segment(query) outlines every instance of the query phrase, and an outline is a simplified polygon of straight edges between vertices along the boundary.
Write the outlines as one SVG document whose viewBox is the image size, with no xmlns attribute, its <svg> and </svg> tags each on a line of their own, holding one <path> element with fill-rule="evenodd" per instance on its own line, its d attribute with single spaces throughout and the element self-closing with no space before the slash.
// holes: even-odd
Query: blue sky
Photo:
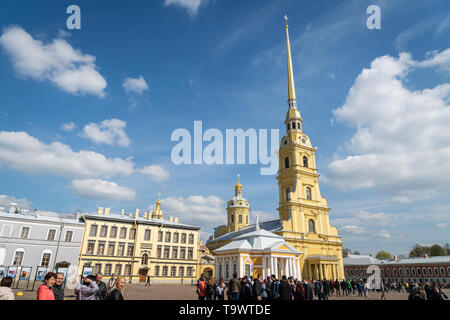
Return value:
<svg viewBox="0 0 450 320">
<path fill-rule="evenodd" d="M 232 198 L 238 172 L 252 208 L 264 219 L 277 218 L 278 192 L 275 176 L 261 176 L 259 165 L 174 165 L 171 161 L 171 133 L 178 128 L 193 130 L 194 120 L 202 120 L 204 129 L 279 129 L 282 137 L 287 103 L 284 14 L 288 14 L 298 104 L 304 120 L 304 131 L 318 148 L 316 159 L 321 179 L 321 191 L 331 208 L 330 220 L 339 229 L 346 247 L 365 253 L 387 250 L 397 254 L 406 254 L 414 243 L 428 244 L 449 242 L 450 215 L 449 188 L 450 167 L 449 131 L 450 9 L 449 1 L 290 1 L 157 0 L 153 1 L 38 1 L 3 1 L 0 5 L 0 170 L 0 206 L 14 199 L 29 207 L 61 212 L 94 211 L 97 206 L 110 207 L 114 211 L 152 208 L 160 191 L 166 216 L 178 216 L 182 222 L 203 226 L 205 240 L 213 227 L 226 221 L 226 201 Z M 381 7 L 381 30 L 368 30 L 366 8 L 373 3 Z M 81 30 L 68 30 L 66 8 L 75 3 L 81 8 Z"/>
</svg>

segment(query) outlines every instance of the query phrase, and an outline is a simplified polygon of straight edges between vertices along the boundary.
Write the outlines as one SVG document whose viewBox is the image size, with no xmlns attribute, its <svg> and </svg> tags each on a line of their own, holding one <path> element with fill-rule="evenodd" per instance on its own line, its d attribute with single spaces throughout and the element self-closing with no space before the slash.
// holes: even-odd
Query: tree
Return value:
<svg viewBox="0 0 450 320">
<path fill-rule="evenodd" d="M 357 251 L 354 251 L 353 254 L 355 255 L 359 255 L 361 254 Z"/>
<path fill-rule="evenodd" d="M 379 251 L 376 256 L 376 259 L 383 260 L 393 259 L 392 258 L 391 254 L 387 253 L 389 252 L 383 251 Z"/>
<path fill-rule="evenodd" d="M 431 248 L 426 246 L 422 246 L 418 244 L 415 244 L 409 254 L 409 257 L 422 257 L 426 255 L 431 255 Z"/>
<path fill-rule="evenodd" d="M 436 244 L 435 244 L 431 246 L 430 251 L 430 256 L 441 256 L 445 255 L 445 250 L 440 245 Z"/>
</svg>

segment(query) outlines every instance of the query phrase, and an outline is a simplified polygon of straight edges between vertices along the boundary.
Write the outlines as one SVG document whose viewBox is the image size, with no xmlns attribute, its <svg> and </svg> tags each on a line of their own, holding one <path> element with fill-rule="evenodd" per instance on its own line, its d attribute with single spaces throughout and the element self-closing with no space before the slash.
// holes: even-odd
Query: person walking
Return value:
<svg viewBox="0 0 450 320">
<path fill-rule="evenodd" d="M 254 279 L 253 284 L 253 298 L 256 300 L 262 300 L 262 290 L 261 279 L 261 275 L 259 274 L 257 274 L 257 278 Z"/>
<path fill-rule="evenodd" d="M 98 287 L 98 290 L 95 296 L 96 298 L 96 300 L 106 300 L 106 299 L 108 292 L 106 285 L 102 280 L 102 278 L 103 276 L 101 272 L 99 272 L 96 274 L 95 281 Z"/>
<path fill-rule="evenodd" d="M 206 298 L 206 282 L 203 276 L 201 276 L 198 282 L 197 286 L 197 290 L 198 300 L 205 300 Z"/>
<path fill-rule="evenodd" d="M 116 280 L 114 276 L 114 274 L 112 274 L 110 279 L 108 281 L 107 286 L 107 290 L 108 292 L 112 290 L 114 288 Z"/>
<path fill-rule="evenodd" d="M 284 276 L 283 274 L 282 279 L 279 285 L 279 290 L 280 300 L 292 300 L 292 288 L 288 281 L 287 280 L 285 274 Z"/>
<path fill-rule="evenodd" d="M 0 300 L 15 300 L 15 298 L 14 294 L 11 289 L 12 284 L 13 280 L 12 277 L 6 277 L 2 279 L 0 283 Z"/>
<path fill-rule="evenodd" d="M 147 275 L 146 279 L 146 283 L 145 286 L 151 286 L 150 279 L 150 275 Z M 183 281 L 183 280 L 184 279 L 180 280 Z"/>
<path fill-rule="evenodd" d="M 55 298 L 55 300 L 64 300 L 64 283 L 63 285 L 64 278 L 64 274 L 62 273 L 57 273 L 56 276 L 55 284 L 52 286 L 52 290 Z"/>
<path fill-rule="evenodd" d="M 231 294 L 231 300 L 237 301 L 238 299 L 239 301 L 239 296 L 241 289 L 241 285 L 237 278 L 237 273 L 234 273 L 233 275 L 233 279 L 230 280 L 229 285 L 229 290 Z"/>
<path fill-rule="evenodd" d="M 89 275 L 86 277 L 82 278 L 82 283 L 77 285 L 76 289 L 75 287 L 76 300 L 96 300 L 96 293 L 98 292 L 99 288 L 96 282 L 96 277 L 93 275 Z"/>
<path fill-rule="evenodd" d="M 216 287 L 216 292 L 217 300 L 224 300 L 225 289 L 226 287 L 224 282 L 223 279 L 219 279 L 219 282 L 217 286 Z"/>
<path fill-rule="evenodd" d="M 55 297 L 52 288 L 56 281 L 56 277 L 57 277 L 56 273 L 50 272 L 49 272 L 45 275 L 44 280 L 44 284 L 43 284 L 38 288 L 37 293 L 37 300 L 55 300 Z"/>
<path fill-rule="evenodd" d="M 106 300 L 113 301 L 119 301 L 124 300 L 123 293 L 126 281 L 125 277 L 121 276 L 119 276 L 116 281 L 114 287 L 108 294 Z"/>
</svg>

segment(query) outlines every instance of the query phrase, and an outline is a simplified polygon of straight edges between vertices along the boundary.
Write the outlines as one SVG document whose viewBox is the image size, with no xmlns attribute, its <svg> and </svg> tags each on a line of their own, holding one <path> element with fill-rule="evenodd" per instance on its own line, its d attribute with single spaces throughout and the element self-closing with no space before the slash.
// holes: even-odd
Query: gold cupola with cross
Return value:
<svg viewBox="0 0 450 320">
<path fill-rule="evenodd" d="M 249 217 L 250 209 L 248 200 L 242 196 L 242 186 L 239 180 L 240 176 L 238 173 L 238 180 L 235 186 L 235 195 L 227 204 L 227 232 L 231 232 L 236 231 L 244 227 L 249 225 Z"/>
<path fill-rule="evenodd" d="M 154 211 L 152 212 L 151 217 L 153 219 L 163 219 L 163 211 L 161 210 L 161 206 L 160 193 L 158 193 L 158 199 L 156 203 L 156 207 Z"/>
</svg>

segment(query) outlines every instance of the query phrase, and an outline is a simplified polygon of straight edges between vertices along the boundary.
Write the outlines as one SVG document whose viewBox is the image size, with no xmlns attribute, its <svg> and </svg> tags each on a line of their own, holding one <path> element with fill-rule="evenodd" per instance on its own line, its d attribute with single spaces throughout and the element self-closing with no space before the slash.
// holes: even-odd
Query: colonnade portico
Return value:
<svg viewBox="0 0 450 320">
<path fill-rule="evenodd" d="M 314 279 L 324 280 L 325 279 L 339 279 L 339 262 L 335 259 L 330 258 L 326 259 L 316 258 L 307 258 L 307 261 L 305 265 L 307 269 L 307 275 L 309 280 Z"/>
</svg>

